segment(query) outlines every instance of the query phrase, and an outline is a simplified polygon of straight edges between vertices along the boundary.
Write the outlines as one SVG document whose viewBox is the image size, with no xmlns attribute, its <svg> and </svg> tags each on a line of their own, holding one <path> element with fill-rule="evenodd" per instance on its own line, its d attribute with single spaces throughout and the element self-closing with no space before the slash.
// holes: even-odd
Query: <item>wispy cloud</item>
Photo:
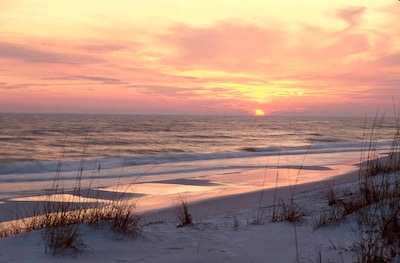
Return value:
<svg viewBox="0 0 400 263">
<path fill-rule="evenodd" d="M 47 51 L 37 48 L 30 46 L 28 46 L 3 42 L 0 42 L 0 58 L 24 61 L 24 62 L 37 63 L 63 64 L 84 64 L 97 63 L 102 61 L 98 58 L 80 54 L 65 54 L 57 52 Z"/>
<path fill-rule="evenodd" d="M 383 56 L 379 58 L 375 61 L 379 66 L 387 68 L 399 68 L 400 64 L 400 49 L 399 52 L 394 53 Z"/>
<path fill-rule="evenodd" d="M 121 79 L 98 76 L 77 75 L 76 75 L 71 75 L 73 76 L 59 77 L 53 77 L 41 78 L 44 80 L 62 80 L 66 81 L 73 80 L 87 80 L 93 82 L 98 82 L 102 84 L 109 85 L 115 85 L 130 84 L 127 82 L 122 81 L 120 80 Z"/>
<path fill-rule="evenodd" d="M 344 8 L 335 10 L 334 15 L 335 15 L 339 18 L 344 20 L 348 25 L 349 28 L 355 27 L 361 23 L 361 19 L 366 9 L 365 7 L 353 7 L 349 6 Z"/>
<path fill-rule="evenodd" d="M 25 89 L 30 87 L 33 85 L 31 84 L 12 84 L 4 82 L 0 82 L 0 89 L 7 90 L 8 90 Z"/>
<path fill-rule="evenodd" d="M 80 48 L 89 52 L 98 53 L 105 53 L 109 52 L 125 50 L 127 47 L 128 46 L 118 44 L 108 43 L 91 43 L 93 44 L 81 45 Z"/>
<path fill-rule="evenodd" d="M 267 28 L 256 25 L 243 22 L 239 20 L 228 20 L 219 22 L 209 27 L 199 28 L 181 24 L 171 28 L 168 34 L 160 36 L 161 41 L 169 46 L 176 51 L 176 56 L 166 59 L 164 62 L 180 68 L 185 68 L 189 69 L 198 68 L 218 69 L 223 68 L 227 70 L 233 70 L 240 71 L 240 69 L 245 70 L 250 66 L 260 64 L 266 64 L 262 61 L 267 61 L 276 56 L 284 42 L 284 32 L 280 30 Z"/>
<path fill-rule="evenodd" d="M 160 95 L 172 97 L 178 98 L 176 97 L 183 98 L 192 99 L 194 94 L 200 89 L 198 88 L 185 88 L 172 86 L 160 85 L 154 85 L 139 84 L 135 85 L 130 85 L 126 87 L 132 88 L 138 91 L 143 94 L 156 95 Z"/>
</svg>

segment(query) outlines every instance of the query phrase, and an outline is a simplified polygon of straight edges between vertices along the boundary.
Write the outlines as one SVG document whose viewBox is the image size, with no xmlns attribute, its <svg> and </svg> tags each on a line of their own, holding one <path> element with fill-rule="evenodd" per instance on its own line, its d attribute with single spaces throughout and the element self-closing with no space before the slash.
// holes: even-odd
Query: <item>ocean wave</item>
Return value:
<svg viewBox="0 0 400 263">
<path fill-rule="evenodd" d="M 282 147 L 277 147 L 274 146 L 270 147 L 243 147 L 239 149 L 239 150 L 247 152 L 276 152 L 280 150 L 281 148 Z"/>
<path fill-rule="evenodd" d="M 55 173 L 60 166 L 62 172 L 69 172 L 78 171 L 82 169 L 89 171 L 94 171 L 97 169 L 116 169 L 125 167 L 147 165 L 156 165 L 172 163 L 187 163 L 199 161 L 219 160 L 230 159 L 258 157 L 279 155 L 281 156 L 288 155 L 299 155 L 346 152 L 360 152 L 362 148 L 362 144 L 353 142 L 351 143 L 321 144 L 304 145 L 300 146 L 286 147 L 271 146 L 269 147 L 241 147 L 239 151 L 216 153 L 182 153 L 178 152 L 174 154 L 144 155 L 132 156 L 88 158 L 84 160 L 41 161 L 35 160 L 18 160 L 6 159 L 0 160 L 0 175 L 9 174 L 34 174 L 47 172 L 51 172 Z M 383 142 L 376 145 L 384 149 L 390 147 L 391 142 Z"/>
<path fill-rule="evenodd" d="M 308 138 L 307 140 L 312 143 L 319 142 L 333 143 L 348 142 L 348 140 L 340 138 L 330 137 L 321 137 L 317 138 L 315 137 L 311 137 L 313 138 Z M 323 135 L 318 135 L 321 136 Z"/>
<path fill-rule="evenodd" d="M 230 139 L 234 138 L 234 137 L 227 135 L 210 135 L 188 134 L 187 135 L 183 134 L 184 135 L 177 135 L 173 136 L 174 138 L 185 139 Z"/>
</svg>

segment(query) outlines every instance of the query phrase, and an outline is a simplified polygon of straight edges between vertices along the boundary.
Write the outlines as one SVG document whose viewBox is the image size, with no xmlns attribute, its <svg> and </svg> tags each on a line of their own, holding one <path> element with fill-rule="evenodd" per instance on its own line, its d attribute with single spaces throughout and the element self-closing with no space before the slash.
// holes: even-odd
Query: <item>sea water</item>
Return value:
<svg viewBox="0 0 400 263">
<path fill-rule="evenodd" d="M 176 178 L 188 178 L 205 175 L 223 173 L 234 173 L 276 165 L 297 167 L 302 166 L 325 167 L 346 162 L 359 160 L 361 150 L 367 148 L 370 141 L 369 135 L 377 121 L 361 118 L 332 117 L 218 116 L 175 116 L 91 115 L 35 114 L 0 114 L 0 187 L 0 201 L 12 196 L 33 194 L 57 176 L 62 181 L 74 181 L 77 175 L 89 180 L 95 177 L 105 185 L 110 185 L 121 179 L 124 183 Z M 372 146 L 378 148 L 384 153 L 391 145 L 396 125 L 394 120 L 386 119 L 379 126 L 379 140 Z M 24 189 L 10 190 L 9 186 L 23 184 Z M 26 188 L 27 183 L 36 186 L 31 189 Z"/>
</svg>

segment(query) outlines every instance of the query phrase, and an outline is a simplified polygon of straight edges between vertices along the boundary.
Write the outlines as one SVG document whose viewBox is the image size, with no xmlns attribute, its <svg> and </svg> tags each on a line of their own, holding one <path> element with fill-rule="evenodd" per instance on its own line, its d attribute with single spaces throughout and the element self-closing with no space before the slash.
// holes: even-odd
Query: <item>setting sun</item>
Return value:
<svg viewBox="0 0 400 263">
<path fill-rule="evenodd" d="M 265 114 L 266 113 L 262 110 L 258 109 L 256 110 L 255 111 L 255 116 L 264 116 Z"/>
<path fill-rule="evenodd" d="M 185 1 L 151 0 L 80 1 L 62 0 L 52 1 L 24 0 L 20 1 L 0 1 L 1 16 L 0 45 L 0 112 L 140 114 L 201 115 L 296 115 L 363 116 L 377 105 L 392 105 L 392 98 L 399 101 L 400 95 L 396 74 L 400 69 L 397 59 L 400 53 L 400 28 L 392 25 L 399 24 L 400 12 L 397 0 L 361 0 L 349 6 L 346 0 L 327 1 L 305 0 L 300 4 L 295 0 L 219 0 Z"/>
</svg>

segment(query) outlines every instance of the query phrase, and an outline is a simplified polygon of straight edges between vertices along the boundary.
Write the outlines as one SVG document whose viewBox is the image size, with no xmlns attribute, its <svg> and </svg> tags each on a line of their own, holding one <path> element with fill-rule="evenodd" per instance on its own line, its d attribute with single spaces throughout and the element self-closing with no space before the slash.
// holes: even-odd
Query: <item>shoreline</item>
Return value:
<svg viewBox="0 0 400 263">
<path fill-rule="evenodd" d="M 256 187 L 252 190 L 243 191 L 243 189 L 236 189 L 222 195 L 208 195 L 205 199 L 195 195 L 184 197 L 188 203 L 189 208 L 193 215 L 194 220 L 200 220 L 212 217 L 224 215 L 232 215 L 243 210 L 258 208 L 260 201 L 262 195 L 262 207 L 271 207 L 273 204 L 273 196 L 275 192 L 275 187 L 270 187 L 262 189 L 262 187 Z M 359 169 L 354 166 L 354 170 L 341 174 L 332 176 L 316 181 L 310 181 L 302 182 L 296 185 L 295 195 L 304 192 L 316 190 L 324 190 L 328 188 L 330 184 L 357 184 L 359 177 Z M 146 210 L 142 211 L 143 217 L 149 221 L 167 221 L 176 220 L 176 210 L 180 205 L 180 200 L 176 197 L 176 204 L 168 207 L 157 209 Z M 283 198 L 288 197 L 293 185 L 278 185 L 277 194 L 279 198 Z M 259 169 L 258 174 L 265 173 Z M 250 173 L 258 173 L 254 171 Z"/>
<path fill-rule="evenodd" d="M 78 225 L 83 244 L 82 253 L 55 255 L 47 254 L 43 238 L 44 228 L 24 234 L 0 238 L 0 254 L 5 262 L 30 262 L 34 257 L 39 262 L 53 262 L 55 258 L 61 263 L 82 262 L 145 262 L 149 263 L 168 262 L 320 262 L 354 262 L 354 257 L 360 255 L 356 247 L 360 233 L 356 213 L 344 216 L 340 221 L 315 227 L 324 212 L 334 209 L 328 202 L 329 189 L 334 190 L 338 201 L 348 194 L 357 191 L 359 184 L 359 164 L 347 164 L 335 165 L 323 170 L 315 169 L 296 170 L 278 169 L 265 176 L 265 170 L 255 170 L 231 174 L 216 174 L 186 179 L 158 180 L 142 183 L 134 189 L 139 193 L 161 188 L 164 192 L 158 196 L 143 195 L 139 200 L 143 204 L 132 211 L 140 216 L 140 231 L 134 240 L 101 228 L 94 228 L 84 224 Z M 297 222 L 282 218 L 272 223 L 272 211 L 274 207 L 275 191 L 277 198 L 288 202 L 294 187 L 290 182 L 297 182 L 293 199 L 295 205 L 300 209 L 301 217 Z M 178 210 L 182 208 L 178 198 L 185 187 L 188 191 L 185 196 L 194 223 L 180 228 L 177 216 Z M 282 177 L 278 184 L 278 188 L 268 187 L 276 182 L 273 175 L 285 172 L 292 180 Z M 155 209 L 160 203 L 169 205 Z M 104 193 L 113 188 L 99 189 Z M 298 177 L 298 181 L 291 176 Z"/>
<path fill-rule="evenodd" d="M 268 201 L 275 190 L 277 172 L 279 176 L 277 188 L 279 193 L 288 193 L 291 184 L 298 178 L 296 192 L 301 190 L 325 185 L 330 181 L 341 181 L 345 178 L 349 178 L 358 172 L 357 164 L 350 163 L 345 165 L 334 165 L 325 169 L 316 166 L 299 169 L 280 168 L 276 169 L 250 170 L 237 173 L 223 173 L 187 178 L 146 181 L 127 186 L 123 185 L 96 188 L 86 195 L 83 188 L 80 196 L 71 196 L 72 191 L 67 191 L 62 195 L 51 199 L 62 202 L 66 200 L 95 201 L 95 197 L 99 200 L 111 200 L 116 192 L 123 192 L 124 197 L 137 202 L 135 213 L 141 214 L 144 218 L 150 215 L 172 214 L 178 204 L 181 196 L 185 199 L 194 211 L 213 203 L 219 203 L 219 207 L 224 207 L 230 212 L 259 203 L 260 195 L 263 195 L 264 201 Z M 23 218 L 22 214 L 26 212 L 28 217 L 33 215 L 35 209 L 43 207 L 49 196 L 41 195 L 16 198 L 12 198 L 0 204 L 0 210 L 9 212 L 0 216 L 0 225 L 7 222 Z M 231 208 L 229 205 L 231 199 L 236 201 L 230 203 L 241 204 L 243 205 Z M 201 213 L 195 217 L 199 218 Z"/>
</svg>

